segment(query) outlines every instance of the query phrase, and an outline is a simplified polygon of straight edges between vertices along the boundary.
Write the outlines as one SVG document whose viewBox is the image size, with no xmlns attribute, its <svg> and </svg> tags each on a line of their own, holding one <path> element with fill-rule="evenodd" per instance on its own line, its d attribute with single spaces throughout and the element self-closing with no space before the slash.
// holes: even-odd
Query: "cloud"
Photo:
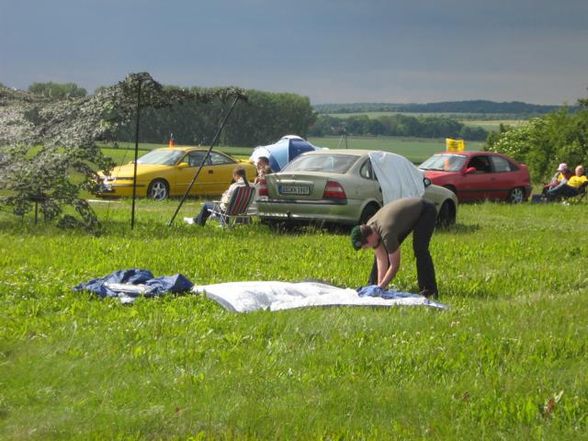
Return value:
<svg viewBox="0 0 588 441">
<path fill-rule="evenodd" d="M 0 82 L 24 89 L 34 81 L 74 82 L 89 90 L 121 80 L 128 72 L 149 71 L 162 83 L 189 86 L 236 85 L 264 90 L 291 91 L 309 96 L 313 102 L 386 101 L 422 101 L 469 98 L 514 99 L 543 103 L 559 103 L 585 95 L 588 60 L 588 2 L 573 0 L 558 3 L 544 0 L 497 0 L 492 2 L 472 0 L 404 1 L 299 0 L 295 2 L 275 0 L 213 1 L 159 0 L 56 0 L 52 2 L 8 1 L 0 3 Z"/>
</svg>

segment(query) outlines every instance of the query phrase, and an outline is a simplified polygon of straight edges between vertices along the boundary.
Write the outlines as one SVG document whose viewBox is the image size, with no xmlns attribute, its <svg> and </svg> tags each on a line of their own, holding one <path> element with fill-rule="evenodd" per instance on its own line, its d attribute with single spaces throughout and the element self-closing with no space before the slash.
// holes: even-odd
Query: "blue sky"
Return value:
<svg viewBox="0 0 588 441">
<path fill-rule="evenodd" d="M 498 101 L 522 101 L 541 104 L 575 104 L 576 98 L 588 97 L 588 0 L 436 0 L 389 1 L 377 0 L 209 0 L 0 0 L 0 83 L 25 90 L 33 82 L 74 82 L 91 92 L 98 86 L 114 84 L 131 72 L 148 71 L 160 83 L 184 86 L 237 86 L 275 92 L 293 92 L 309 97 L 313 104 L 361 102 L 430 102 L 450 100 L 487 99 Z"/>
</svg>

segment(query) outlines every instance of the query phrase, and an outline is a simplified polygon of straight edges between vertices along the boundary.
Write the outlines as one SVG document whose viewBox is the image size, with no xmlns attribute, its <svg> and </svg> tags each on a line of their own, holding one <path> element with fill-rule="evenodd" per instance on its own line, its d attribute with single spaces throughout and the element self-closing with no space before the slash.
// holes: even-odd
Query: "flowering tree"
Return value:
<svg viewBox="0 0 588 441">
<path fill-rule="evenodd" d="M 82 189 L 91 189 L 96 182 L 96 171 L 110 168 L 114 165 L 109 158 L 105 158 L 95 143 L 113 141 L 113 135 L 118 129 L 134 123 L 139 101 L 142 107 L 161 108 L 192 100 L 208 102 L 214 99 L 226 100 L 231 97 L 244 97 L 243 92 L 236 88 L 216 89 L 198 93 L 176 88 L 168 90 L 158 83 L 147 73 L 129 74 L 126 79 L 113 86 L 100 89 L 95 95 L 61 99 L 53 99 L 0 86 L 0 147 L 0 184 L 0 205 L 11 208 L 15 215 L 23 215 L 32 210 L 35 203 L 39 204 L 41 212 L 46 220 L 55 220 L 59 226 L 82 226 L 92 231 L 98 231 L 100 226 L 95 213 L 86 201 L 80 198 L 79 194 Z M 64 212 L 66 206 L 73 207 L 78 216 L 73 216 Z"/>
</svg>

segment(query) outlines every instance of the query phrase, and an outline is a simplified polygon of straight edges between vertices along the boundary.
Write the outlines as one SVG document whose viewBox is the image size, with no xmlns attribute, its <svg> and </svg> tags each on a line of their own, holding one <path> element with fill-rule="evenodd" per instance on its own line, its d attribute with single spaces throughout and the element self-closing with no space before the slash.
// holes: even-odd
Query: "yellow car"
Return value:
<svg viewBox="0 0 588 441">
<path fill-rule="evenodd" d="M 204 158 L 208 149 L 193 147 L 172 147 L 153 150 L 137 160 L 137 177 L 136 196 L 141 197 L 147 197 L 157 200 L 163 200 L 171 196 L 180 196 L 184 195 Z M 212 150 L 191 190 L 190 195 L 198 196 L 222 194 L 231 184 L 233 171 L 236 166 L 241 166 L 246 169 L 248 179 L 252 181 L 256 172 L 255 167 L 249 160 L 237 160 L 225 154 Z M 98 172 L 100 182 L 97 187 L 96 194 L 103 197 L 131 197 L 133 192 L 133 184 L 134 164 L 132 162 L 126 165 L 115 167 L 108 175 L 102 172 Z"/>
</svg>

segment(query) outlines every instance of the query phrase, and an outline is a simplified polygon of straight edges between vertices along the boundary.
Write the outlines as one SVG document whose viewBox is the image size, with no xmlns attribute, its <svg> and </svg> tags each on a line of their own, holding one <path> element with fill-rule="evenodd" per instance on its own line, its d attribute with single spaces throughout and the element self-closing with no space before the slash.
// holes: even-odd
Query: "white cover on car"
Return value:
<svg viewBox="0 0 588 441">
<path fill-rule="evenodd" d="M 216 301 L 228 310 L 238 312 L 247 312 L 264 309 L 274 311 L 288 309 L 318 306 L 395 306 L 399 305 L 414 306 L 429 306 L 444 309 L 445 305 L 428 300 L 424 297 L 416 294 L 401 292 L 396 293 L 394 298 L 368 297 L 362 297 L 353 289 L 336 287 L 328 284 L 313 282 L 301 282 L 297 283 L 274 281 L 246 281 L 194 286 L 191 290 L 196 293 L 203 293 L 209 298 Z"/>
<path fill-rule="evenodd" d="M 421 171 L 405 157 L 393 153 L 378 151 L 368 153 L 374 171 L 378 181 L 382 189 L 383 200 L 384 204 L 401 198 L 418 197 L 422 197 L 424 193 L 425 189 L 423 180 L 424 176 L 422 171 Z"/>
</svg>

